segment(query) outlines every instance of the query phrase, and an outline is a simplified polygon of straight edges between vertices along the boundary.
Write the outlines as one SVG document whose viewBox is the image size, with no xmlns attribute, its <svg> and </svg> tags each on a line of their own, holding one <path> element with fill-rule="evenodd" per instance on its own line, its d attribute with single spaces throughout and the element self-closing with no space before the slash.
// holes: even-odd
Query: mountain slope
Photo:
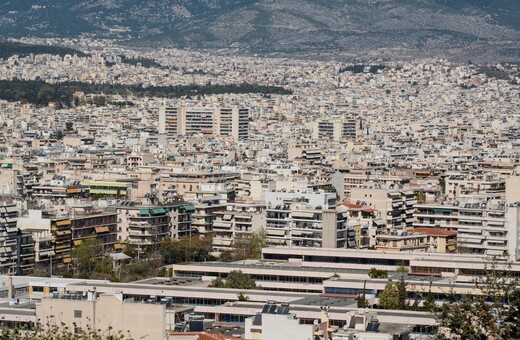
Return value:
<svg viewBox="0 0 520 340">
<path fill-rule="evenodd" d="M 210 48 L 237 47 L 254 52 L 280 52 L 347 51 L 353 55 L 362 51 L 389 50 L 434 53 L 441 51 L 448 51 L 489 56 L 491 60 L 499 56 L 503 59 L 520 60 L 520 1 L 514 0 L 286 0 L 53 0 L 8 0 L 0 4 L 0 34 L 5 36 L 36 35 L 61 35 L 72 36 L 85 32 L 94 33 L 99 36 L 124 38 L 139 43 Z"/>
</svg>

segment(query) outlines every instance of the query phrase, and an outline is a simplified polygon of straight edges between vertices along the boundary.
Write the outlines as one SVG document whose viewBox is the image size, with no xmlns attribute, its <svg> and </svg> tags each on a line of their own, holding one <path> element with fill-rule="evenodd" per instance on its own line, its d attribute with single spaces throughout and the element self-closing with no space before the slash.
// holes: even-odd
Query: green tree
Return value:
<svg viewBox="0 0 520 340">
<path fill-rule="evenodd" d="M 80 274 L 84 274 L 89 275 L 94 269 L 96 265 L 98 259 L 103 256 L 103 247 L 102 242 L 94 237 L 93 237 L 83 240 L 79 246 L 75 246 L 72 250 L 72 257 L 76 259 L 78 267 Z"/>
<path fill-rule="evenodd" d="M 105 106 L 107 102 L 105 96 L 95 96 L 93 99 L 93 104 L 97 106 Z"/>
<path fill-rule="evenodd" d="M 520 329 L 519 325 L 520 315 L 520 292 L 517 288 L 520 283 L 520 279 L 512 274 L 510 261 L 503 258 L 493 257 L 485 267 L 485 273 L 474 281 L 478 293 L 474 295 L 467 295 L 460 299 L 451 292 L 450 301 L 442 305 L 438 314 L 439 331 L 438 338 L 443 339 L 461 338 L 466 339 L 520 339 Z"/>
<path fill-rule="evenodd" d="M 404 275 L 401 275 L 401 276 L 397 283 L 396 284 L 396 288 L 398 292 L 398 309 L 403 310 L 407 309 L 408 307 L 407 303 L 406 302 L 407 291 L 406 290 L 407 284 L 404 278 Z"/>
<path fill-rule="evenodd" d="M 426 194 L 423 192 L 421 191 L 417 191 L 419 192 L 415 192 L 415 194 L 416 200 L 418 204 L 422 204 L 425 203 L 426 199 Z"/>
<path fill-rule="evenodd" d="M 388 276 L 388 271 L 386 270 L 374 268 L 371 268 L 368 273 L 368 276 L 371 278 L 387 278 Z"/>
<path fill-rule="evenodd" d="M 365 308 L 369 307 L 369 305 L 368 301 L 365 296 L 365 294 L 359 294 L 357 298 L 357 307 L 360 308 Z"/>
<path fill-rule="evenodd" d="M 444 195 L 446 190 L 446 184 L 445 179 L 441 177 L 440 179 L 439 177 L 438 184 L 441 190 L 441 194 Z"/>
<path fill-rule="evenodd" d="M 253 289 L 258 288 L 254 279 L 253 279 L 248 275 L 239 270 L 235 270 L 230 272 L 224 280 L 220 278 L 216 278 L 211 282 L 210 287 L 221 288 L 248 289 Z"/>
<path fill-rule="evenodd" d="M 430 291 L 426 294 L 423 304 L 423 308 L 425 311 L 432 312 L 436 312 L 437 310 L 437 308 L 434 295 L 433 294 L 430 289 Z"/>
<path fill-rule="evenodd" d="M 230 272 L 227 276 L 225 280 L 225 284 L 226 288 L 247 289 L 253 289 L 257 287 L 255 281 L 248 275 L 239 270 L 235 270 Z"/>
<path fill-rule="evenodd" d="M 191 262 L 202 262 L 207 260 L 211 260 L 214 258 L 210 255 L 212 248 L 212 236 L 210 235 L 202 239 L 197 236 L 189 238 L 185 238 L 180 240 L 168 239 L 163 241 L 159 248 L 159 254 L 163 263 L 168 264 Z"/>
<path fill-rule="evenodd" d="M 232 262 L 233 260 L 233 254 L 229 251 L 226 250 L 226 251 L 221 252 L 219 259 L 222 262 Z"/>
<path fill-rule="evenodd" d="M 262 248 L 266 247 L 267 243 L 267 232 L 265 228 L 261 228 L 253 233 L 251 242 L 252 256 L 257 259 L 261 258 L 262 252 Z"/>
<path fill-rule="evenodd" d="M 225 282 L 219 277 L 217 277 L 210 283 L 209 287 L 218 288 L 225 288 Z"/>
<path fill-rule="evenodd" d="M 383 292 L 380 293 L 379 298 L 379 304 L 381 308 L 386 309 L 399 309 L 399 293 L 397 289 L 394 284 L 390 283 L 387 283 Z"/>
<path fill-rule="evenodd" d="M 237 295 L 238 302 L 239 301 L 249 301 L 249 297 L 243 293 L 241 292 L 240 291 Z"/>
<path fill-rule="evenodd" d="M 234 241 L 235 255 L 235 260 L 250 259 L 260 259 L 262 250 L 267 244 L 267 234 L 266 229 L 262 228 L 250 234 L 242 233 L 236 236 Z"/>
</svg>

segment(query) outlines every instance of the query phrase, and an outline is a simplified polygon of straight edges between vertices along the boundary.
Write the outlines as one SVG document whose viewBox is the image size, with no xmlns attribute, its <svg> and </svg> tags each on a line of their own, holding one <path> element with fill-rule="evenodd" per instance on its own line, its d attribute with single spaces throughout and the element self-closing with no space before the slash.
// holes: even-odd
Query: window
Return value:
<svg viewBox="0 0 520 340">
<path fill-rule="evenodd" d="M 82 318 L 82 311 L 80 310 L 74 310 L 74 318 Z"/>
</svg>

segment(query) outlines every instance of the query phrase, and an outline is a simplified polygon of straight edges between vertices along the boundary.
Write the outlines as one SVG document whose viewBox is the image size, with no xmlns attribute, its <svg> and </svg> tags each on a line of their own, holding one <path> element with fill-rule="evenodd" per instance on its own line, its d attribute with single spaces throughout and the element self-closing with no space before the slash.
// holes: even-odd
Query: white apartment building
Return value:
<svg viewBox="0 0 520 340">
<path fill-rule="evenodd" d="M 266 228 L 269 244 L 290 246 L 341 248 L 356 248 L 355 234 L 355 230 L 349 231 L 347 226 L 348 212 L 345 206 L 336 207 L 336 193 L 317 191 L 293 192 L 285 191 L 266 192 Z"/>
<path fill-rule="evenodd" d="M 506 181 L 499 178 L 496 174 L 492 173 L 473 172 L 471 173 L 459 173 L 449 174 L 445 178 L 445 190 L 446 198 L 450 199 L 454 199 L 460 195 L 467 194 L 505 194 Z"/>
<path fill-rule="evenodd" d="M 198 107 L 184 105 L 176 107 L 161 107 L 159 110 L 159 133 L 172 137 L 179 135 L 184 135 L 201 134 L 208 137 L 227 136 L 234 138 L 236 140 L 245 140 L 249 138 L 249 109 L 237 106 L 233 107 Z"/>
<path fill-rule="evenodd" d="M 426 204 L 416 205 L 414 227 L 434 227 L 457 231 L 457 240 L 459 251 L 492 256 L 504 255 L 507 251 L 512 260 L 520 260 L 519 244 L 520 236 L 520 206 L 516 203 L 507 203 L 504 199 L 481 195 L 462 196 L 449 204 Z"/>
<path fill-rule="evenodd" d="M 400 185 L 404 185 L 410 182 L 411 178 L 409 177 L 398 175 L 373 169 L 353 170 L 355 169 L 337 169 L 337 171 L 332 175 L 331 182 L 340 198 L 345 198 L 343 197 L 351 198 L 351 193 L 354 188 L 361 188 L 367 186 L 367 184 L 372 183 L 378 184 L 382 187 L 389 187 L 392 185 L 396 186 Z"/>
</svg>

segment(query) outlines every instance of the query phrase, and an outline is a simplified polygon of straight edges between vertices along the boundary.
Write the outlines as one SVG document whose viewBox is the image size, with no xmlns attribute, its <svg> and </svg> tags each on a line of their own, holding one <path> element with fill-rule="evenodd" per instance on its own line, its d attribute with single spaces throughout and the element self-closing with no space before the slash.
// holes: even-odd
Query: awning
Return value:
<svg viewBox="0 0 520 340">
<path fill-rule="evenodd" d="M 268 235 L 279 236 L 284 236 L 285 234 L 285 230 L 268 229 L 267 228 L 267 233 Z"/>
<path fill-rule="evenodd" d="M 97 233 L 102 233 L 109 232 L 109 230 L 108 226 L 102 226 L 98 227 L 95 227 L 96 234 Z"/>
<path fill-rule="evenodd" d="M 193 212 L 195 211 L 195 207 L 191 205 L 188 205 L 184 204 L 179 206 L 179 210 L 183 210 L 180 212 Z"/>
<path fill-rule="evenodd" d="M 126 260 L 131 259 L 131 257 L 123 253 L 112 253 L 108 255 L 113 259 L 111 260 L 118 261 L 122 261 Z"/>
<path fill-rule="evenodd" d="M 78 193 L 82 193 L 82 188 L 67 188 L 66 191 L 69 194 Z"/>
<path fill-rule="evenodd" d="M 64 263 L 68 263 L 72 262 L 71 258 L 64 258 L 63 261 Z"/>
<path fill-rule="evenodd" d="M 374 220 L 373 223 L 379 226 L 381 226 L 385 225 L 384 220 L 380 219 L 376 220 Z"/>
<path fill-rule="evenodd" d="M 292 215 L 293 218 L 306 218 L 304 219 L 313 218 L 314 216 L 314 212 L 293 212 Z"/>
<path fill-rule="evenodd" d="M 451 213 L 452 211 L 452 209 L 440 208 L 435 208 L 433 209 L 435 213 Z"/>
<path fill-rule="evenodd" d="M 153 208 L 155 209 L 151 209 L 151 213 L 154 215 L 159 215 L 164 214 L 168 212 L 168 210 L 163 208 Z"/>
<path fill-rule="evenodd" d="M 82 240 L 73 240 L 74 247 L 75 246 L 80 246 L 82 244 Z"/>
<path fill-rule="evenodd" d="M 222 228 L 231 228 L 232 224 L 229 222 L 220 221 L 216 221 L 213 223 L 213 227 Z"/>
<path fill-rule="evenodd" d="M 69 219 L 65 219 L 67 220 L 63 220 L 57 221 L 55 222 L 56 226 L 62 226 L 69 225 L 71 223 Z"/>
<path fill-rule="evenodd" d="M 230 221 L 232 219 L 232 215 L 228 214 L 226 214 L 223 216 L 223 220 L 228 221 Z"/>
<path fill-rule="evenodd" d="M 120 250 L 122 249 L 122 245 L 120 243 L 116 243 L 115 245 L 114 243 L 114 249 L 116 250 Z"/>
<path fill-rule="evenodd" d="M 448 251 L 454 251 L 456 250 L 456 246 L 454 245 L 448 245 L 447 248 Z"/>
<path fill-rule="evenodd" d="M 149 216 L 150 214 L 149 210 L 147 209 L 140 209 L 139 211 L 139 215 L 144 216 Z"/>
</svg>

